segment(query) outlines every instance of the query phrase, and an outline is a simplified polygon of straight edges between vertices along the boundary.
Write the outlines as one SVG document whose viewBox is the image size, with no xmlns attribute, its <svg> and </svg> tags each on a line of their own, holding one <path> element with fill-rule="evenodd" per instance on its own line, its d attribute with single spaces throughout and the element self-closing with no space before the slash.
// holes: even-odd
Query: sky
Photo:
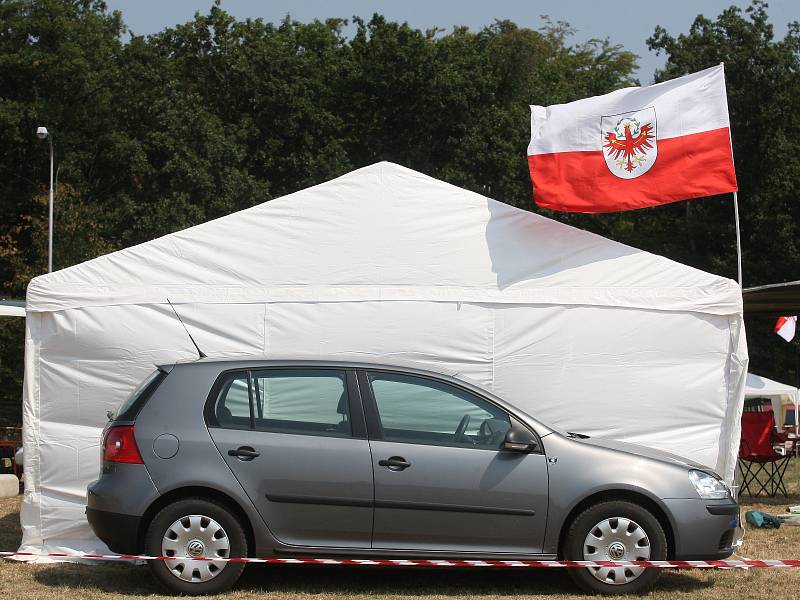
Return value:
<svg viewBox="0 0 800 600">
<path fill-rule="evenodd" d="M 286 0 L 222 0 L 223 9 L 240 19 L 262 17 L 265 21 L 278 22 L 288 14 L 295 20 L 304 21 L 334 17 L 370 16 L 377 11 L 393 21 L 406 21 L 412 26 L 422 29 L 440 27 L 448 30 L 457 24 L 477 30 L 497 19 L 509 19 L 523 27 L 538 28 L 542 25 L 541 15 L 570 23 L 577 31 L 573 42 L 578 43 L 594 38 L 607 38 L 640 55 L 638 77 L 643 85 L 652 82 L 654 71 L 664 65 L 664 57 L 647 50 L 646 41 L 657 25 L 664 26 L 671 35 L 686 32 L 698 13 L 714 19 L 724 8 L 734 4 L 744 8 L 750 4 L 749 0 L 670 0 L 666 1 L 574 0 L 493 0 L 489 2 L 476 2 L 448 0 L 408 0 L 389 2 L 372 2 L 357 0 L 310 0 L 293 2 Z M 192 18 L 195 12 L 207 13 L 214 0 L 106 0 L 109 8 L 121 11 L 125 22 L 135 35 L 147 35 Z M 800 20 L 800 0 L 770 0 L 769 13 L 778 38 L 786 34 L 788 22 Z"/>
</svg>

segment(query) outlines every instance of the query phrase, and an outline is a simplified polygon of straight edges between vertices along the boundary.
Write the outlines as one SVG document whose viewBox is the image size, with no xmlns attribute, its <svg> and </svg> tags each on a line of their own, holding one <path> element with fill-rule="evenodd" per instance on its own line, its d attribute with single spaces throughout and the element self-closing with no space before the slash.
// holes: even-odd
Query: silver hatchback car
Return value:
<svg viewBox="0 0 800 600">
<path fill-rule="evenodd" d="M 159 367 L 126 401 L 104 431 L 102 474 L 88 489 L 87 519 L 98 536 L 115 552 L 175 557 L 149 563 L 154 576 L 177 593 L 210 594 L 232 587 L 242 573 L 245 564 L 212 559 L 269 555 L 419 558 L 624 560 L 717 559 L 730 556 L 739 512 L 727 486 L 714 471 L 676 456 L 634 445 L 557 431 L 486 391 L 454 377 L 404 366 L 334 361 L 204 360 Z M 586 592 L 615 594 L 639 592 L 658 578 L 657 568 L 570 568 L 572 579 Z"/>
</svg>

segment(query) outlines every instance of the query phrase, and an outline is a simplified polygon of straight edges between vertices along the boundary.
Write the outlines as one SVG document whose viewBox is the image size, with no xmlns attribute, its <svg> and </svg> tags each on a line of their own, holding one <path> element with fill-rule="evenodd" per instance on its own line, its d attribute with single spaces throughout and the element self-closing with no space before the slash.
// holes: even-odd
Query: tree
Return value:
<svg viewBox="0 0 800 600">
<path fill-rule="evenodd" d="M 765 1 L 755 0 L 744 12 L 736 7 L 727 8 L 714 20 L 699 15 L 687 33 L 672 37 L 660 26 L 648 41 L 650 48 L 666 54 L 667 64 L 657 76 L 658 80 L 668 79 L 725 62 L 733 146 L 740 196 L 744 286 L 781 282 L 797 278 L 800 268 L 800 204 L 797 200 L 800 190 L 800 157 L 797 152 L 800 127 L 800 24 L 793 22 L 783 40 L 775 40 Z M 669 256 L 713 272 L 733 275 L 735 271 L 733 216 L 729 197 L 691 201 L 686 204 L 682 228 L 681 207 L 665 211 L 664 233 L 660 236 Z M 746 322 L 752 367 L 756 372 L 781 380 L 794 371 L 796 346 L 786 345 L 772 333 L 773 319 L 748 318 Z M 673 243 L 663 238 L 673 236 Z"/>
<path fill-rule="evenodd" d="M 49 167 L 47 146 L 38 141 L 34 134 L 37 125 L 46 125 L 55 137 L 60 178 L 77 182 L 82 187 L 91 176 L 100 142 L 113 119 L 113 100 L 108 83 L 116 68 L 118 54 L 122 47 L 119 38 L 124 29 L 118 13 L 107 13 L 103 2 L 86 0 L 66 2 L 57 0 L 19 1 L 0 2 L 0 174 L 0 259 L 0 281 L 6 292 L 18 293 L 21 287 L 17 271 L 8 261 L 8 256 L 21 256 L 34 272 L 46 265 L 46 256 L 39 252 L 31 236 L 32 230 L 25 222 L 47 212 L 36 199 L 46 188 Z M 85 246 L 83 254 L 61 261 L 57 256 L 56 267 L 68 266 L 73 260 L 95 256 L 95 248 Z"/>
<path fill-rule="evenodd" d="M 116 69 L 124 29 L 119 13 L 108 13 L 103 2 L 87 0 L 41 0 L 37 1 L 5 0 L 0 6 L 0 294 L 21 297 L 30 278 L 46 269 L 47 210 L 46 185 L 49 174 L 48 146 L 39 142 L 34 134 L 37 126 L 46 125 L 56 139 L 56 159 L 59 165 L 58 224 L 56 235 L 60 237 L 54 265 L 59 268 L 85 260 L 110 249 L 105 230 L 98 236 L 99 215 L 90 207 L 91 197 L 83 193 L 90 188 L 101 141 L 113 122 L 113 100 L 108 84 Z M 0 325 L 0 423 L 19 423 L 22 376 L 22 321 L 3 319 Z"/>
<path fill-rule="evenodd" d="M 233 18 L 215 2 L 207 13 L 148 37 L 134 36 L 123 42 L 126 29 L 119 13 L 109 11 L 101 0 L 0 0 L 0 294 L 22 297 L 29 279 L 45 270 L 46 254 L 48 151 L 33 135 L 37 125 L 46 125 L 54 135 L 58 171 L 54 265 L 61 268 L 295 191 L 379 160 L 393 160 L 451 182 L 529 209 L 532 205 L 525 156 L 529 127 L 528 104 L 562 102 L 632 84 L 635 56 L 605 39 L 571 47 L 568 25 L 548 21 L 537 31 L 502 20 L 475 32 L 464 28 L 424 31 L 374 15 L 368 20 L 354 17 L 355 34 L 344 36 L 345 19 L 300 23 L 287 18 L 277 24 Z M 0 420 L 18 422 L 22 356 L 20 323 L 2 322 L 0 328 Z M 582 217 L 557 215 L 578 224 L 596 222 Z"/>
<path fill-rule="evenodd" d="M 529 142 L 530 103 L 548 104 L 606 92 L 631 84 L 636 56 L 607 41 L 594 40 L 578 47 L 568 46 L 570 28 L 547 21 L 540 31 L 520 27 L 508 21 L 499 21 L 475 33 L 459 26 L 448 34 L 436 28 L 425 32 L 374 15 L 370 21 L 356 19 L 357 30 L 348 48 L 352 64 L 337 93 L 346 128 L 347 151 L 355 167 L 381 160 L 392 160 L 460 186 L 530 209 L 532 205 L 525 151 Z"/>
</svg>

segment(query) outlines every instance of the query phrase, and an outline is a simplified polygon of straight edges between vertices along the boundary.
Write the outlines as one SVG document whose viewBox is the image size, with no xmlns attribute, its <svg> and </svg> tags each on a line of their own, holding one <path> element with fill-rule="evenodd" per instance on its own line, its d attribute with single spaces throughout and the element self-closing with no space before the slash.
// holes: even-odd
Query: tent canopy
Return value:
<svg viewBox="0 0 800 600">
<path fill-rule="evenodd" d="M 770 398 L 774 397 L 785 398 L 793 403 L 798 398 L 798 389 L 792 386 L 774 381 L 765 377 L 757 375 L 753 373 L 748 373 L 746 379 L 745 397 L 750 398 L 761 397 Z"/>
<path fill-rule="evenodd" d="M 169 297 L 204 352 L 210 356 L 359 356 L 384 362 L 405 359 L 458 372 L 547 423 L 568 430 L 645 444 L 692 458 L 733 479 L 747 360 L 740 290 L 736 283 L 510 206 L 385 161 L 266 203 L 32 280 L 27 297 L 24 420 L 26 487 L 22 513 L 24 549 L 103 550 L 84 520 L 85 488 L 99 474 L 99 439 L 107 410 L 115 410 L 156 364 L 194 358 L 197 353 L 166 302 Z"/>
<path fill-rule="evenodd" d="M 208 302 L 425 300 L 518 304 L 537 303 L 626 307 L 654 310 L 691 311 L 719 315 L 742 313 L 741 291 L 735 282 L 609 240 L 452 186 L 395 164 L 385 162 L 366 167 L 332 181 L 161 238 L 37 278 L 28 286 L 28 310 L 40 312 L 108 305 L 174 302 Z"/>
<path fill-rule="evenodd" d="M 781 427 L 786 421 L 787 406 L 794 406 L 795 414 L 795 419 L 797 419 L 799 398 L 798 389 L 792 386 L 774 381 L 767 378 L 749 372 L 746 379 L 745 398 L 767 398 L 772 400 L 773 410 L 776 417 L 776 426 Z M 795 425 L 798 425 L 797 420 L 795 420 Z"/>
<path fill-rule="evenodd" d="M 778 283 L 754 287 L 743 290 L 744 312 L 749 316 L 754 315 L 779 317 L 777 316 L 796 314 L 800 311 L 800 281 Z"/>
<path fill-rule="evenodd" d="M 26 313 L 25 305 L 25 301 L 7 300 L 0 300 L 0 316 L 25 317 Z"/>
</svg>

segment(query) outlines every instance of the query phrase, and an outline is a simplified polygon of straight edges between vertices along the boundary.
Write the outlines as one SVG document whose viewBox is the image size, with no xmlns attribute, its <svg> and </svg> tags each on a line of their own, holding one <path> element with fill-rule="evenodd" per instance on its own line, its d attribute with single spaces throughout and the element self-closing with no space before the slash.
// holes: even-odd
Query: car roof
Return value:
<svg viewBox="0 0 800 600">
<path fill-rule="evenodd" d="M 315 355 L 300 355 L 264 356 L 254 355 L 219 357 L 206 357 L 198 359 L 177 361 L 169 365 L 157 365 L 161 368 L 166 368 L 192 365 L 222 363 L 234 364 L 246 368 L 250 366 L 298 366 L 335 367 L 359 369 L 375 369 L 407 371 L 438 376 L 443 376 L 462 380 L 473 385 L 477 385 L 467 377 L 454 370 L 443 365 L 426 363 L 405 358 L 392 358 L 391 360 L 366 357 L 362 355 L 345 356 L 341 354 L 334 358 Z"/>
</svg>

